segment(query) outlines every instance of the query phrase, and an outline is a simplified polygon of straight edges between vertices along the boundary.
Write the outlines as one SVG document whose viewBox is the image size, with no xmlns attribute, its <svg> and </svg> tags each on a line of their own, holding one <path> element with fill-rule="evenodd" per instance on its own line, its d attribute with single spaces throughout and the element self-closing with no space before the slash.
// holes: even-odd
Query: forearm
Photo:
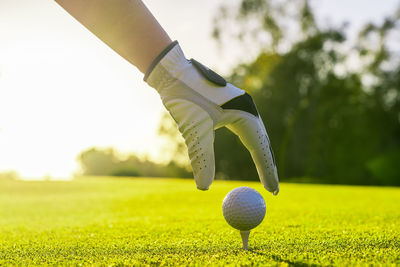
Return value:
<svg viewBox="0 0 400 267">
<path fill-rule="evenodd" d="M 147 8 L 140 0 L 56 0 L 57 3 L 94 34 L 120 55 L 138 68 L 141 72 L 145 73 L 151 63 L 163 49 L 171 43 L 171 39 Z"/>
</svg>

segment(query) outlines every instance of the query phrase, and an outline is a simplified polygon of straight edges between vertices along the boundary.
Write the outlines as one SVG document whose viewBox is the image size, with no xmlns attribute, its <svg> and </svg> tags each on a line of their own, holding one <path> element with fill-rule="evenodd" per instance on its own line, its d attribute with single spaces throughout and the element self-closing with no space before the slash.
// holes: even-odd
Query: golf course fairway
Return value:
<svg viewBox="0 0 400 267">
<path fill-rule="evenodd" d="M 234 265 L 287 266 L 320 265 L 350 266 L 359 265 L 400 265 L 400 188 L 298 184 L 282 183 L 279 195 L 275 197 L 262 188 L 260 182 L 215 181 L 207 192 L 196 190 L 194 180 L 145 178 L 101 178 L 86 177 L 70 181 L 22 181 L 0 180 L 0 265 L 91 265 L 102 266 L 125 265 L 202 265 L 217 266 Z M 248 251 L 243 251 L 239 233 L 228 225 L 222 215 L 222 200 L 229 191 L 240 186 L 249 186 L 260 192 L 266 201 L 266 216 L 263 222 L 251 232 Z"/>
</svg>

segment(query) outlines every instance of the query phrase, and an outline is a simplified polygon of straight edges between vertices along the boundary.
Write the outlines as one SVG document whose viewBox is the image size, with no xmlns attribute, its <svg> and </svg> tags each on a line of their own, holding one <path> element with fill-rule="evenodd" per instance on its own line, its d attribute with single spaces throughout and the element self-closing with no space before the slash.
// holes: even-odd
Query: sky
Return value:
<svg viewBox="0 0 400 267">
<path fill-rule="evenodd" d="M 134 67 L 120 57 L 83 27 L 54 2 L 49 0 L 0 0 L 0 171 L 16 170 L 23 178 L 36 178 L 44 176 L 51 176 L 55 178 L 69 178 L 77 169 L 76 156 L 82 151 L 91 147 L 113 147 L 124 153 L 135 152 L 159 160 L 165 160 L 160 149 L 162 142 L 156 134 L 161 115 L 165 110 L 156 91 L 145 84 L 142 79 L 143 75 Z M 212 19 L 223 0 L 206 0 L 198 1 L 176 0 L 163 1 L 159 0 L 143 0 L 172 38 L 179 41 L 187 57 L 192 57 L 226 75 L 236 63 L 247 59 L 245 55 L 238 53 L 237 47 L 226 45 L 221 51 L 211 37 Z M 353 0 L 319 0 L 312 2 L 319 20 L 326 24 L 339 24 L 343 21 L 348 21 L 351 26 L 349 33 L 355 32 L 367 21 L 381 21 L 384 16 L 392 13 L 400 1 L 388 0 L 373 1 Z"/>
</svg>

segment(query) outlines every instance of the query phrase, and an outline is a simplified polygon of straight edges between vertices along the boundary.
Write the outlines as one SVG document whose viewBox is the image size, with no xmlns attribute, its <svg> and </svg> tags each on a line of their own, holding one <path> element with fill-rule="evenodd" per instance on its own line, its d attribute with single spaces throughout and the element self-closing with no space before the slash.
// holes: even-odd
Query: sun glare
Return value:
<svg viewBox="0 0 400 267">
<path fill-rule="evenodd" d="M 112 146 L 123 152 L 132 151 L 141 154 L 147 153 L 152 157 L 158 158 L 157 131 L 159 117 L 163 109 L 157 93 L 142 82 L 142 74 L 132 66 L 122 59 L 56 6 L 51 6 L 52 13 L 46 13 L 47 21 L 54 19 L 52 25 L 36 19 L 32 14 L 17 14 L 17 6 L 5 5 L 4 13 L 7 19 L 0 13 L 0 55 L 0 171 L 14 169 L 24 178 L 53 177 L 68 177 L 77 169 L 75 158 L 82 151 L 92 146 Z M 59 29 L 65 29 L 66 33 L 61 34 Z M 32 20 L 27 29 L 25 23 Z M 17 15 L 16 17 L 7 16 L 7 14 Z"/>
</svg>

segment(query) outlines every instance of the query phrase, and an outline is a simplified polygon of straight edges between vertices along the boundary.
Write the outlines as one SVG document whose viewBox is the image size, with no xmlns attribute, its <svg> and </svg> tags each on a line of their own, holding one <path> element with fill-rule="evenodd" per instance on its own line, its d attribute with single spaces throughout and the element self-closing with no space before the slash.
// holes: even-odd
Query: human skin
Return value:
<svg viewBox="0 0 400 267">
<path fill-rule="evenodd" d="M 128 61 L 139 69 L 142 73 L 146 72 L 153 61 L 172 41 L 166 32 L 142 1 L 138 0 L 54 0 L 83 25 L 111 48 Z"/>
</svg>

